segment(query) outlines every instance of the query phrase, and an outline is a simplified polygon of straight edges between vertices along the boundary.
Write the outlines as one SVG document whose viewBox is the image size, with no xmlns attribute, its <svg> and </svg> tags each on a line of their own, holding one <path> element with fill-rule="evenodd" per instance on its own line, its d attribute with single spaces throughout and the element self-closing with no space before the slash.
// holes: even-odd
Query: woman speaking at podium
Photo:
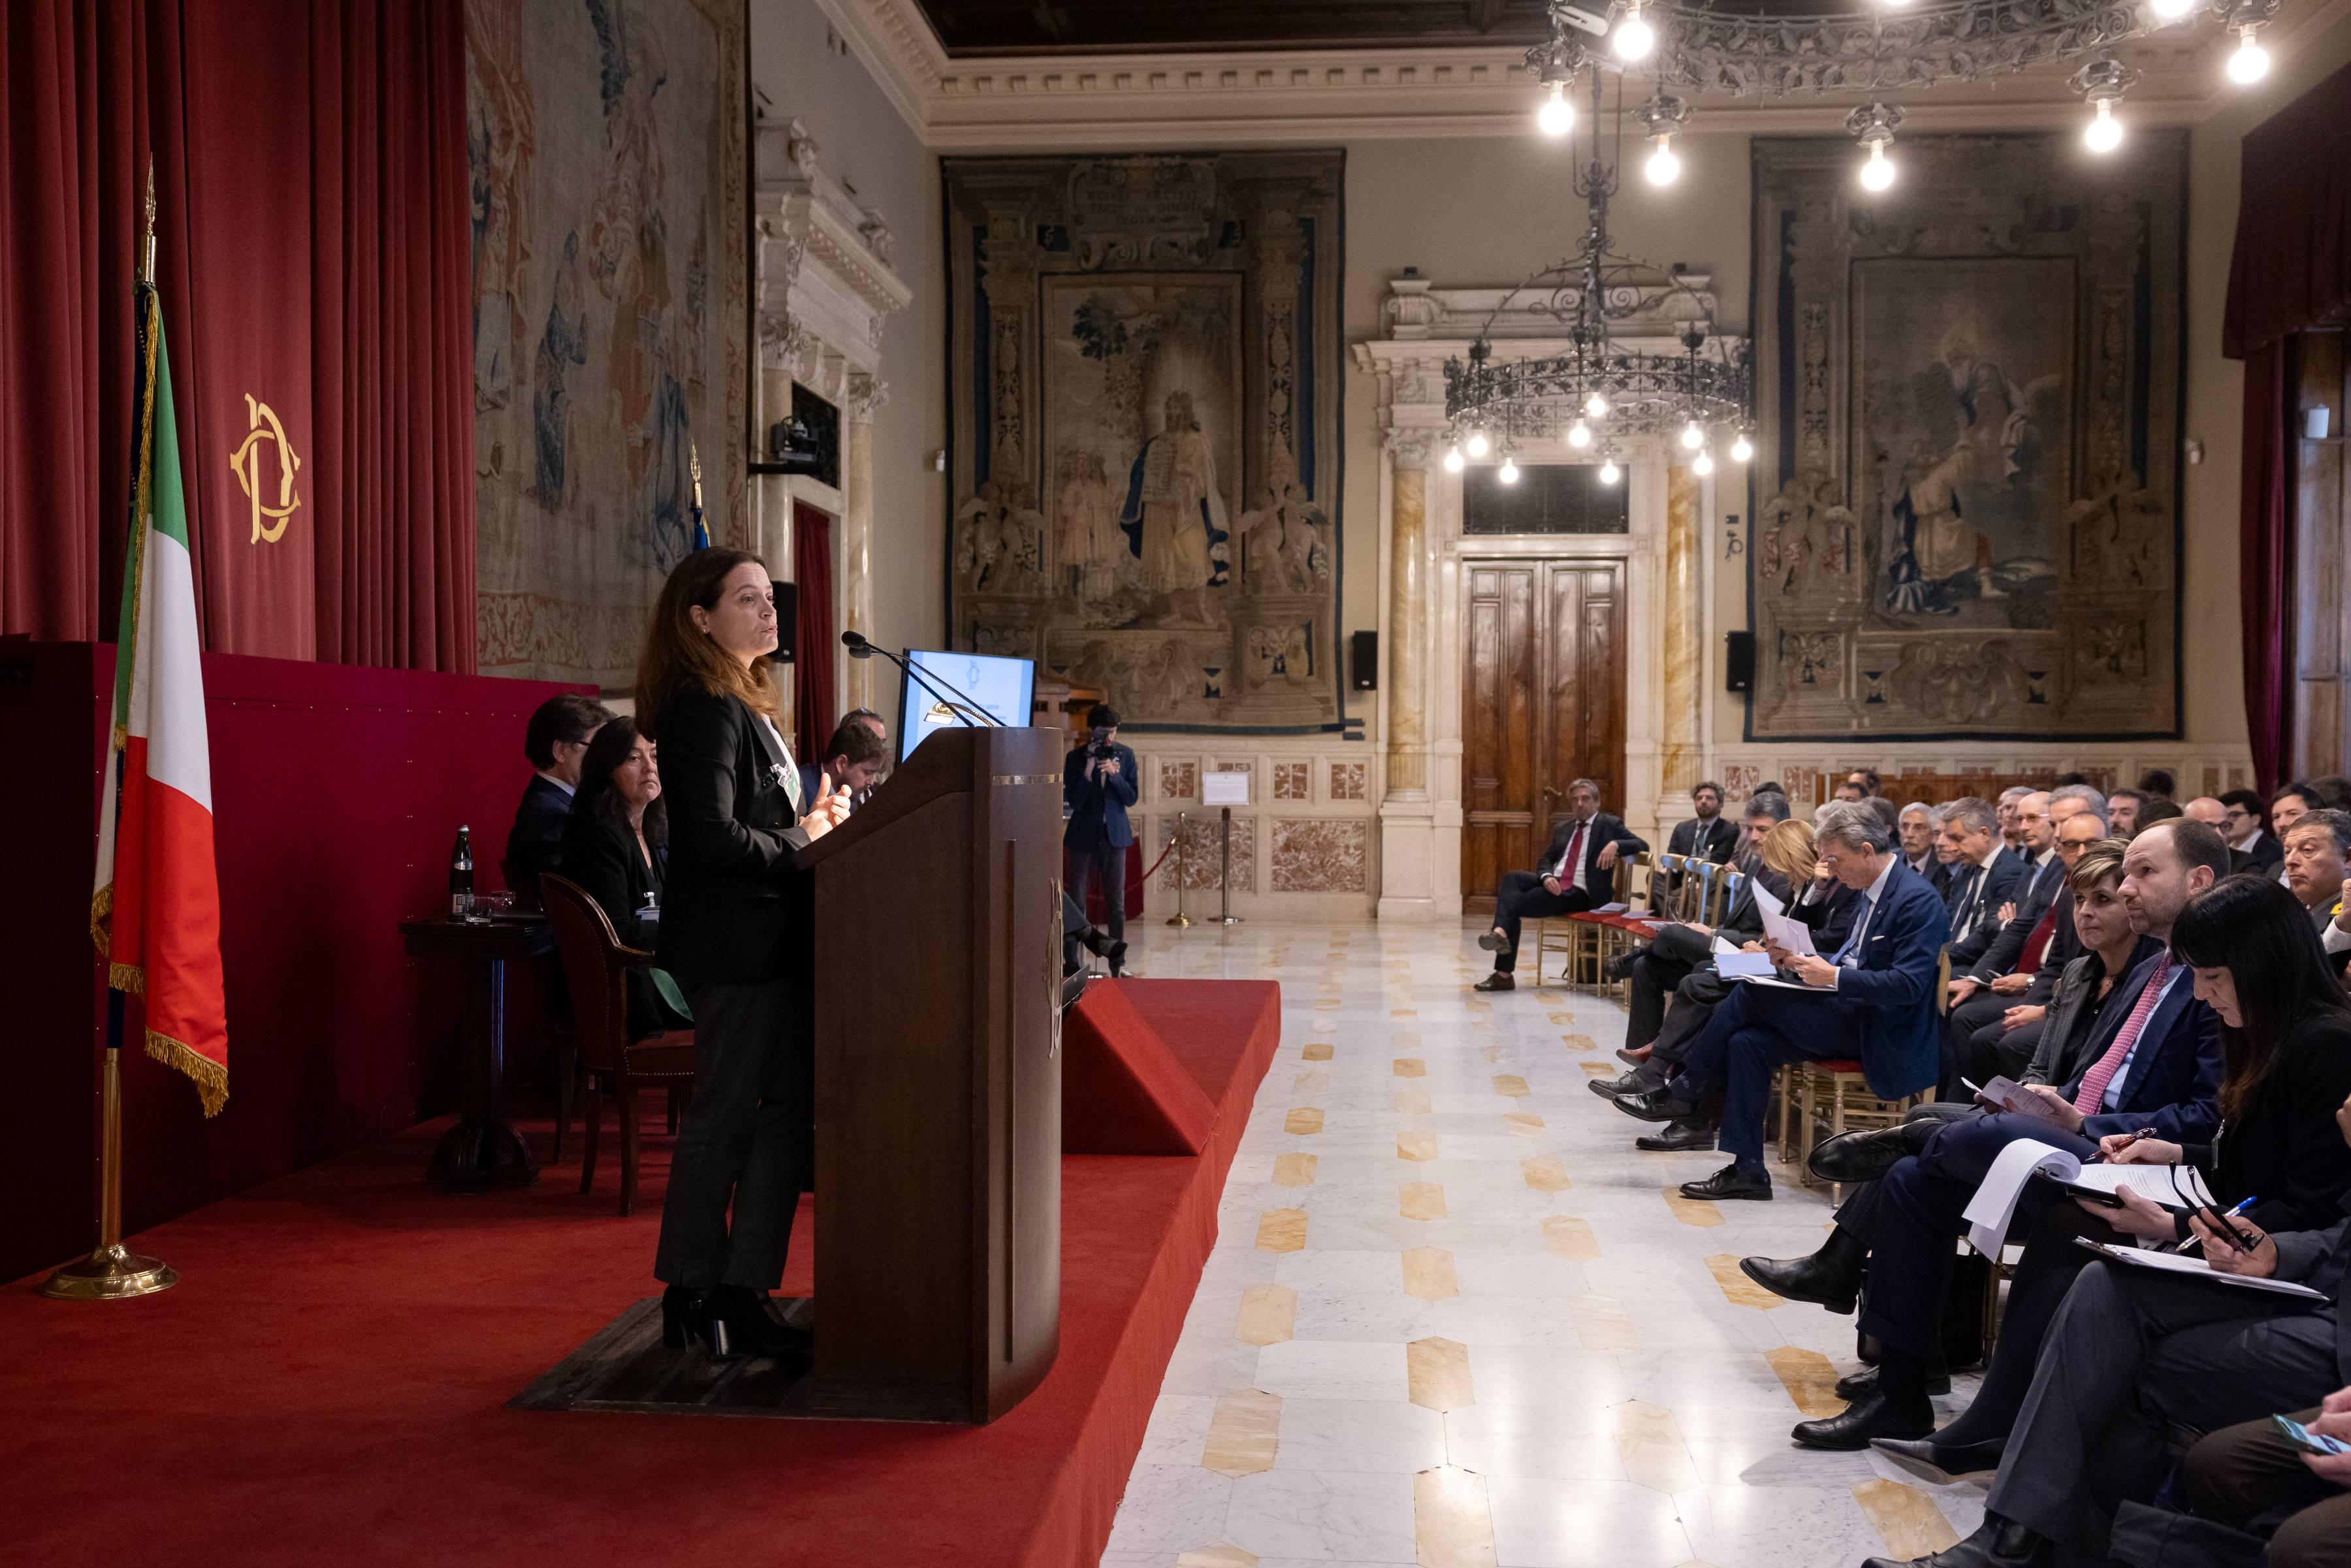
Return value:
<svg viewBox="0 0 2351 1568">
<path fill-rule="evenodd" d="M 637 723 L 658 742 L 669 813 L 670 855 L 657 956 L 683 988 L 695 1020 L 694 1092 L 676 1141 L 653 1271 L 664 1282 L 664 1343 L 682 1350 L 699 1338 L 719 1354 L 806 1355 L 810 1339 L 769 1314 L 768 1295 L 779 1285 L 798 1198 L 812 1169 L 811 887 L 791 856 L 846 817 L 849 800 L 825 779 L 809 800 L 779 727 L 768 661 L 778 640 L 768 570 L 754 555 L 714 547 L 688 555 L 669 575 L 654 609 L 637 679 Z"/>
</svg>

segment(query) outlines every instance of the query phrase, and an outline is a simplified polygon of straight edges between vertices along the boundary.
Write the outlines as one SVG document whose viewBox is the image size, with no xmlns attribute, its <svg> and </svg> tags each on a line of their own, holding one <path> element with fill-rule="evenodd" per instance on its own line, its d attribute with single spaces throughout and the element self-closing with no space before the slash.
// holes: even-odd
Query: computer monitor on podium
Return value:
<svg viewBox="0 0 2351 1568">
<path fill-rule="evenodd" d="M 1035 665 L 1032 660 L 964 653 L 908 650 L 907 664 L 938 688 L 935 692 L 913 677 L 903 681 L 898 730 L 902 762 L 929 736 L 943 728 L 975 727 L 975 720 L 956 710 L 963 704 L 958 693 L 968 695 L 974 706 L 1008 728 L 1030 727 L 1035 684 Z"/>
</svg>

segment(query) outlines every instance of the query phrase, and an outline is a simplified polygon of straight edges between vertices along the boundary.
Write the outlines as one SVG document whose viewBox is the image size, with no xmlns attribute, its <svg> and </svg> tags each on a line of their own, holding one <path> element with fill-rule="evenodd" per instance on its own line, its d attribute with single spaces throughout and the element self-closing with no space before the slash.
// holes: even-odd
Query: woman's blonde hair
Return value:
<svg viewBox="0 0 2351 1568">
<path fill-rule="evenodd" d="M 769 657 L 760 654 L 747 666 L 694 623 L 690 609 L 715 610 L 727 575 L 745 563 L 758 566 L 765 577 L 765 564 L 748 552 L 713 547 L 690 553 L 670 572 L 653 611 L 636 681 L 636 718 L 642 730 L 657 737 L 660 711 L 681 690 L 692 687 L 715 695 L 732 695 L 771 721 L 780 724 L 780 710 L 768 675 Z"/>
<path fill-rule="evenodd" d="M 1758 851 L 1763 864 L 1798 886 L 1812 881 L 1818 862 L 1813 830 L 1808 825 L 1792 820 L 1778 823 L 1765 836 Z"/>
</svg>

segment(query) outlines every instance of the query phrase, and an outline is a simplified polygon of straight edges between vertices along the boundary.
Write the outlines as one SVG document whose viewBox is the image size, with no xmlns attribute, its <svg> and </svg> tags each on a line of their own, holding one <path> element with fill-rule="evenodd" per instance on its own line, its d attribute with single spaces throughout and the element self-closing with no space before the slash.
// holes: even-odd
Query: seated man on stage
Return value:
<svg viewBox="0 0 2351 1568">
<path fill-rule="evenodd" d="M 1726 1094 L 1719 1142 L 1734 1161 L 1704 1181 L 1683 1184 L 1684 1196 L 1702 1199 L 1770 1199 L 1772 1186 L 1762 1159 L 1762 1122 L 1770 1078 L 1777 1065 L 1804 1060 L 1858 1060 L 1873 1092 L 1886 1099 L 1905 1098 L 1934 1083 L 1939 1059 L 1935 987 L 1949 922 L 1941 899 L 1928 882 L 1903 867 L 1881 816 L 1864 803 L 1833 802 L 1819 812 L 1815 831 L 1822 860 L 1839 883 L 1863 895 L 1849 935 L 1829 957 L 1772 948 L 1773 961 L 1803 988 L 1742 983 L 1719 1009 L 1690 1049 L 1680 1075 L 1660 1091 L 1616 1099 L 1617 1108 L 1647 1122 L 1675 1122 L 1692 1117 L 1718 1085 Z"/>
<path fill-rule="evenodd" d="M 1479 946 L 1497 955 L 1493 973 L 1473 988 L 1482 992 L 1514 989 L 1513 971 L 1522 919 L 1561 916 L 1594 908 L 1609 902 L 1614 867 L 1622 858 L 1646 851 L 1647 843 L 1630 832 L 1619 817 L 1600 811 L 1599 787 L 1590 779 L 1577 779 L 1567 789 L 1570 820 L 1561 824 L 1535 873 L 1505 872 L 1496 887 L 1495 925 L 1479 939 Z"/>
<path fill-rule="evenodd" d="M 561 865 L 563 840 L 589 746 L 599 729 L 614 715 L 594 697 L 565 692 L 547 700 L 535 710 L 526 727 L 524 750 L 535 771 L 521 798 L 505 850 L 506 870 L 516 892 L 533 908 L 538 904 L 538 875 Z"/>
</svg>

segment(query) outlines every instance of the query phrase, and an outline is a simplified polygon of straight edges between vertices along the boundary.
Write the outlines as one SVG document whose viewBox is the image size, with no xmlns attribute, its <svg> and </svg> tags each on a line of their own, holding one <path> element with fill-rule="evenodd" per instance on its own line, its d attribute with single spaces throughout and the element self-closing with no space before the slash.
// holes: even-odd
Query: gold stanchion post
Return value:
<svg viewBox="0 0 2351 1568">
<path fill-rule="evenodd" d="M 1187 873 L 1187 838 L 1186 828 L 1188 813 L 1179 812 L 1176 848 L 1178 868 L 1176 878 L 1177 894 L 1177 912 L 1165 924 L 1177 927 L 1189 927 L 1193 923 L 1185 913 L 1184 895 Z"/>
</svg>

